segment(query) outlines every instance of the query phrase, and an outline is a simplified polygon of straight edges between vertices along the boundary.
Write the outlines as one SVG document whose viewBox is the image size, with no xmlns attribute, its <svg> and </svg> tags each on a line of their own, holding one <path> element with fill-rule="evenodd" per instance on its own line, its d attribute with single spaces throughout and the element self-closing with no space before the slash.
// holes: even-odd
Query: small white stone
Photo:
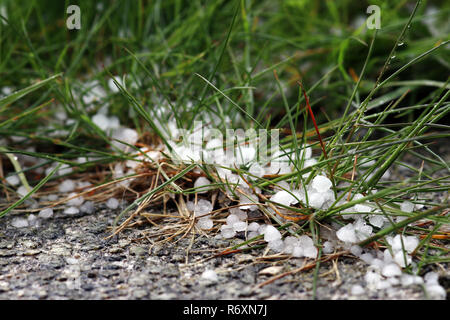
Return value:
<svg viewBox="0 0 450 320">
<path fill-rule="evenodd" d="M 202 273 L 201 277 L 202 279 L 207 280 L 212 282 L 216 282 L 218 281 L 218 277 L 215 271 L 213 270 L 207 269 Z"/>
<path fill-rule="evenodd" d="M 42 210 L 41 210 L 38 215 L 38 217 L 44 219 L 48 219 L 52 217 L 53 215 L 53 209 L 51 208 L 46 208 Z"/>
<path fill-rule="evenodd" d="M 15 218 L 11 220 L 11 225 L 16 228 L 24 228 L 29 226 L 29 223 L 27 219 L 23 218 Z"/>
<path fill-rule="evenodd" d="M 106 203 L 106 205 L 109 209 L 113 209 L 113 210 L 118 208 L 119 204 L 119 201 L 115 198 L 109 198 Z"/>
<path fill-rule="evenodd" d="M 281 234 L 276 228 L 271 225 L 269 225 L 265 228 L 264 233 L 264 240 L 268 242 L 269 242 L 281 239 Z"/>
</svg>

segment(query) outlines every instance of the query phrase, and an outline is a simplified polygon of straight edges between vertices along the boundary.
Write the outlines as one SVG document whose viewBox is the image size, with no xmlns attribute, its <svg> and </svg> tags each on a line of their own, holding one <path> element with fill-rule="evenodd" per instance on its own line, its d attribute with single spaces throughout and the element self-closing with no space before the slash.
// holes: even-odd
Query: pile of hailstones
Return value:
<svg viewBox="0 0 450 320">
<path fill-rule="evenodd" d="M 177 131 L 175 121 L 169 122 L 167 126 L 171 129 L 161 131 L 168 133 L 167 139 L 182 161 L 188 162 L 205 157 L 221 166 L 217 171 L 219 178 L 229 183 L 238 185 L 243 192 L 239 196 L 239 207 L 229 209 L 229 214 L 219 236 L 227 240 L 244 231 L 249 239 L 262 234 L 270 249 L 277 253 L 283 253 L 298 257 L 316 259 L 318 252 L 312 240 L 307 234 L 298 237 L 288 236 L 283 239 L 281 233 L 271 225 L 247 222 L 247 212 L 257 210 L 259 188 L 251 190 L 241 177 L 224 168 L 250 164 L 248 172 L 254 177 L 262 177 L 268 174 L 288 174 L 295 169 L 287 155 L 293 150 L 278 151 L 271 160 L 271 165 L 262 166 L 255 161 L 256 148 L 251 145 L 239 146 L 234 158 L 225 157 L 221 150 L 222 142 L 211 138 L 206 145 L 206 152 L 203 148 L 189 149 L 171 140 L 171 134 Z M 401 269 L 411 264 L 414 272 L 416 267 L 409 254 L 418 246 L 418 239 L 414 236 L 404 236 L 386 237 L 392 250 L 376 251 L 355 245 L 372 235 L 373 227 L 384 228 L 390 223 L 374 205 L 368 202 L 358 204 L 343 211 L 342 218 L 354 220 L 343 226 L 335 225 L 335 234 L 323 244 L 323 253 L 328 254 L 339 248 L 348 250 L 369 265 L 365 280 L 369 289 L 392 289 L 399 285 L 423 284 L 430 297 L 445 298 L 447 292 L 439 285 L 437 273 L 429 273 L 424 278 L 402 273 Z M 108 108 L 103 108 L 91 118 L 95 124 L 113 139 L 112 144 L 117 148 L 127 151 L 127 145 L 134 145 L 138 139 L 138 134 L 134 129 L 123 127 L 115 116 L 108 116 Z M 69 199 L 63 213 L 67 215 L 73 215 L 82 212 L 91 214 L 94 210 L 94 203 L 87 201 L 77 192 L 91 187 L 89 183 L 67 179 L 58 186 L 60 194 Z M 332 183 L 327 177 L 318 174 L 306 188 L 309 207 L 317 209 L 327 209 L 335 200 L 335 195 L 331 189 Z M 130 160 L 114 165 L 113 177 L 117 179 L 134 173 L 137 166 L 143 161 L 159 161 L 168 150 L 166 146 L 158 146 L 150 150 L 142 147 L 135 155 L 136 161 Z M 299 201 L 306 203 L 305 189 L 291 189 L 288 183 L 280 182 L 278 191 L 269 199 L 273 202 L 286 206 L 296 205 Z M 188 202 L 187 206 L 198 219 L 197 226 L 201 229 L 210 229 L 215 225 L 209 215 L 213 209 L 212 202 L 200 198 L 196 203 Z M 38 215 L 30 214 L 27 219 L 19 217 L 12 220 L 11 225 L 18 228 L 40 226 L 40 219 L 50 219 L 53 215 L 53 209 L 47 208 L 40 211 Z M 303 168 L 315 165 L 318 161 L 312 157 L 311 147 L 304 147 L 300 155 L 304 158 Z M 195 182 L 194 188 L 200 188 L 199 194 L 208 192 L 210 181 L 201 176 Z M 405 200 L 401 205 L 401 211 L 408 213 L 421 207 Z M 120 204 L 117 199 L 111 198 L 106 202 L 107 208 L 116 209 Z M 6 178 L 8 184 L 15 186 L 20 184 L 19 179 L 13 174 Z M 63 165 L 57 174 L 62 175 L 70 173 L 73 168 Z M 80 163 L 95 160 L 95 155 L 77 158 Z M 57 201 L 58 195 L 53 194 L 46 197 L 42 197 L 41 201 Z M 27 195 L 27 190 L 22 186 L 16 190 L 21 197 Z M 31 208 L 39 208 L 39 203 L 32 199 L 27 202 Z M 361 287 L 356 286 L 351 290 L 355 294 L 361 294 L 365 290 Z M 71 122 L 62 111 L 59 117 L 62 122 Z M 218 121 L 212 118 L 205 122 L 212 126 Z M 351 200 L 361 199 L 363 195 L 356 193 Z M 119 182 L 125 187 L 130 183 L 131 179 Z M 55 167 L 49 167 L 44 171 L 47 175 Z M 18 155 L 19 161 L 23 161 L 25 157 L 31 157 Z M 399 216 L 394 219 L 398 222 L 405 217 Z M 199 129 L 208 130 L 208 126 Z M 286 209 L 279 208 L 280 213 Z M 193 132 L 200 130 L 194 127 Z M 338 205 L 344 204 L 344 199 Z"/>
<path fill-rule="evenodd" d="M 366 223 L 361 214 L 348 214 L 346 219 L 353 218 L 353 222 L 337 228 L 336 235 L 323 243 L 323 253 L 330 254 L 339 248 L 347 250 L 370 266 L 365 276 L 366 288 L 370 290 L 395 290 L 396 286 L 423 285 L 429 297 L 439 299 L 445 299 L 446 295 L 445 289 L 438 283 L 438 274 L 434 272 L 427 273 L 424 278 L 418 276 L 402 273 L 402 268 L 411 265 L 416 269 L 416 265 L 410 255 L 420 242 L 416 236 L 404 236 L 398 235 L 394 237 L 388 236 L 386 239 L 391 248 L 384 251 L 362 248 L 355 243 L 372 236 L 372 226 Z M 317 258 L 318 252 L 312 239 L 307 234 L 298 237 L 288 236 L 283 239 L 282 235 L 278 229 L 271 225 L 254 222 L 247 223 L 247 211 L 253 211 L 257 209 L 258 198 L 253 194 L 241 194 L 239 201 L 239 207 L 230 208 L 226 221 L 221 227 L 217 237 L 228 239 L 235 237 L 239 233 L 246 233 L 248 240 L 259 235 L 263 235 L 268 247 L 276 253 L 288 254 L 294 257 L 301 257 L 313 259 Z M 307 189 L 310 206 L 322 209 L 327 201 L 335 201 L 331 187 L 332 183 L 326 176 L 317 175 Z M 187 204 L 188 209 L 193 212 L 198 219 L 197 226 L 201 229 L 211 229 L 214 224 L 208 214 L 214 210 L 211 202 L 204 199 L 199 199 L 196 204 L 190 200 Z M 273 202 L 287 206 L 294 205 L 301 201 L 305 201 L 305 193 L 301 190 L 279 190 L 269 199 Z M 373 226 L 382 227 L 387 223 L 382 215 L 369 214 L 365 216 Z M 348 212 L 369 212 L 372 208 L 367 204 L 358 204 L 344 211 Z M 206 189 L 210 183 L 208 179 L 201 177 L 194 182 L 194 188 Z M 361 295 L 367 290 L 358 284 L 351 288 L 352 295 Z M 412 212 L 414 205 L 407 201 L 401 204 L 401 211 Z M 250 189 L 241 188 L 250 193 Z M 356 200 L 363 196 L 357 195 Z"/>
</svg>

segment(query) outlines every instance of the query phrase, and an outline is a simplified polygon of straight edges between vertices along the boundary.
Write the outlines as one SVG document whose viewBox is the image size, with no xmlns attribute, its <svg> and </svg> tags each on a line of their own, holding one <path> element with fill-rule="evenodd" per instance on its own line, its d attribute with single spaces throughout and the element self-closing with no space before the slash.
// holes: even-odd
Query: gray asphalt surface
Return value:
<svg viewBox="0 0 450 320">
<path fill-rule="evenodd" d="M 262 287 L 257 286 L 275 275 L 301 267 L 305 261 L 297 258 L 287 259 L 263 259 L 264 249 L 260 249 L 209 259 L 217 249 L 225 249 L 231 242 L 198 235 L 193 240 L 189 236 L 174 244 L 153 245 L 142 236 L 150 229 L 149 225 L 127 230 L 112 238 L 104 240 L 110 233 L 109 228 L 118 212 L 100 206 L 94 214 L 67 217 L 57 211 L 53 218 L 42 222 L 41 226 L 34 228 L 18 229 L 11 226 L 10 222 L 14 215 L 3 218 L 0 224 L 0 299 L 186 299 L 190 300 L 207 299 L 311 299 L 313 295 L 313 270 L 299 272 L 282 278 Z M 352 295 L 351 289 L 354 284 L 365 286 L 364 277 L 367 265 L 349 255 L 321 264 L 317 286 L 317 299 L 425 299 L 421 286 L 395 287 L 386 290 L 368 291 L 358 295 Z M 214 269 L 218 276 L 218 281 L 204 280 L 201 275 L 205 269 Z M 449 275 L 443 270 L 434 269 L 441 274 L 440 282 L 449 290 Z"/>
</svg>

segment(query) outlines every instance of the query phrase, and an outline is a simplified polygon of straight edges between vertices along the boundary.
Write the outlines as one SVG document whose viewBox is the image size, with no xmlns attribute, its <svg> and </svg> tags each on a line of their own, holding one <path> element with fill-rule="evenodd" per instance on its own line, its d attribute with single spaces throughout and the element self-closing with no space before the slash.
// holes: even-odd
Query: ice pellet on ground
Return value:
<svg viewBox="0 0 450 320">
<path fill-rule="evenodd" d="M 332 182 L 326 177 L 321 175 L 317 175 L 312 181 L 311 185 L 313 189 L 314 189 L 318 192 L 325 192 L 332 187 Z"/>
<path fill-rule="evenodd" d="M 186 203 L 186 207 L 189 211 L 193 212 L 195 209 L 195 205 L 193 201 L 187 201 Z"/>
<path fill-rule="evenodd" d="M 112 137 L 113 139 L 120 140 L 118 141 L 112 141 L 112 144 L 122 150 L 125 150 L 131 148 L 127 145 L 133 145 L 137 142 L 138 138 L 138 134 L 135 129 L 127 128 L 121 128 L 119 127 L 118 129 L 114 130 Z M 118 142 L 121 141 L 125 143 Z"/>
<path fill-rule="evenodd" d="M 53 215 L 53 209 L 51 208 L 47 208 L 40 210 L 40 211 L 38 215 L 38 217 L 44 219 L 48 219 L 52 217 Z"/>
<path fill-rule="evenodd" d="M 354 208 L 356 212 L 365 213 L 371 212 L 372 208 L 370 206 L 363 204 L 356 204 L 354 207 Z"/>
<path fill-rule="evenodd" d="M 11 186 L 15 186 L 19 184 L 20 182 L 20 181 L 17 175 L 13 175 L 6 177 L 6 179 L 7 183 L 11 185 Z"/>
<path fill-rule="evenodd" d="M 376 289 L 377 288 L 379 283 L 381 280 L 381 275 L 377 272 L 374 270 L 367 270 L 369 271 L 365 274 L 364 278 L 366 282 L 368 287 L 372 289 Z"/>
<path fill-rule="evenodd" d="M 434 299 L 443 300 L 446 298 L 446 290 L 441 286 L 437 284 L 433 284 L 429 285 L 426 285 L 425 287 L 426 293 L 427 291 L 428 296 Z"/>
<path fill-rule="evenodd" d="M 24 228 L 29 226 L 29 224 L 28 220 L 24 218 L 18 218 L 20 217 L 12 219 L 11 224 L 13 227 L 18 228 Z"/>
<path fill-rule="evenodd" d="M 403 268 L 411 264 L 412 260 L 411 256 L 407 254 L 402 251 L 397 251 L 399 252 L 396 252 L 393 258 L 393 259 L 399 266 Z"/>
<path fill-rule="evenodd" d="M 373 228 L 365 223 L 364 219 L 360 218 L 358 220 L 354 222 L 354 228 L 357 241 L 361 241 L 366 239 L 367 238 L 372 234 L 372 230 Z"/>
<path fill-rule="evenodd" d="M 288 254 L 292 254 L 295 246 L 298 246 L 298 238 L 296 237 L 291 236 L 287 236 L 284 240 L 285 247 L 284 248 L 284 252 Z"/>
<path fill-rule="evenodd" d="M 249 233 L 248 231 L 247 238 L 247 239 L 251 239 L 259 235 L 259 233 L 254 231 L 250 231 Z"/>
<path fill-rule="evenodd" d="M 267 224 L 261 224 L 258 229 L 258 233 L 260 234 L 264 234 L 265 231 L 268 226 Z"/>
<path fill-rule="evenodd" d="M 305 256 L 303 254 L 303 248 L 297 245 L 293 247 L 292 251 L 292 255 L 293 257 L 297 257 L 297 258 Z"/>
<path fill-rule="evenodd" d="M 27 218 L 29 226 L 39 226 L 39 221 L 37 217 L 33 214 L 30 214 Z"/>
<path fill-rule="evenodd" d="M 309 247 L 314 247 L 314 243 L 312 239 L 308 236 L 307 235 L 303 235 L 298 238 L 298 245 L 304 248 Z"/>
<path fill-rule="evenodd" d="M 69 215 L 74 215 L 79 213 L 81 211 L 76 207 L 70 207 L 66 208 L 63 212 L 64 214 Z"/>
<path fill-rule="evenodd" d="M 115 198 L 109 198 L 106 203 L 106 205 L 109 209 L 113 209 L 113 210 L 118 208 L 119 204 L 119 201 Z"/>
<path fill-rule="evenodd" d="M 109 118 L 105 115 L 101 113 L 98 113 L 92 117 L 92 122 L 103 131 L 107 129 L 109 125 Z"/>
<path fill-rule="evenodd" d="M 334 244 L 330 241 L 326 241 L 323 243 L 323 247 L 322 249 L 323 253 L 328 254 L 332 253 L 334 250 Z"/>
<path fill-rule="evenodd" d="M 17 193 L 22 197 L 26 196 L 28 193 L 28 191 L 26 187 L 25 186 L 21 186 L 17 189 Z"/>
<path fill-rule="evenodd" d="M 234 230 L 234 231 L 239 232 L 245 231 L 247 228 L 247 222 L 243 221 L 240 221 L 233 223 L 232 226 Z"/>
<path fill-rule="evenodd" d="M 75 183 L 74 181 L 70 179 L 66 179 L 60 184 L 59 184 L 58 188 L 59 192 L 63 193 L 72 192 L 75 188 Z"/>
<path fill-rule="evenodd" d="M 202 279 L 214 282 L 216 282 L 218 281 L 218 277 L 215 271 L 213 270 L 207 269 L 202 273 L 201 277 Z"/>
<path fill-rule="evenodd" d="M 365 291 L 363 287 L 359 285 L 353 285 L 351 288 L 351 294 L 354 295 L 361 295 L 365 293 Z"/>
<path fill-rule="evenodd" d="M 213 209 L 213 206 L 211 202 L 203 199 L 199 199 L 201 200 L 198 200 L 197 204 L 194 209 L 194 212 L 195 216 L 198 216 L 210 213 Z"/>
<path fill-rule="evenodd" d="M 352 247 L 351 245 L 350 251 L 353 255 L 359 257 L 362 253 L 362 249 L 361 247 L 357 245 L 353 245 Z"/>
<path fill-rule="evenodd" d="M 319 209 L 322 207 L 326 200 L 322 192 L 317 192 L 315 189 L 308 193 L 308 202 L 310 206 L 314 208 Z"/>
<path fill-rule="evenodd" d="M 404 247 L 405 250 L 409 253 L 413 252 L 414 250 L 417 246 L 419 242 L 418 238 L 414 236 L 409 236 L 403 237 L 400 235 L 396 235 L 393 239 L 391 243 L 392 249 L 395 251 L 403 250 L 401 249 Z M 402 246 L 402 241 L 403 243 L 403 247 Z"/>
<path fill-rule="evenodd" d="M 413 212 L 414 208 L 414 204 L 411 202 L 409 201 L 405 201 L 401 203 L 400 208 L 402 211 L 410 213 Z"/>
<path fill-rule="evenodd" d="M 211 184 L 211 183 L 207 178 L 203 177 L 199 177 L 194 183 L 194 188 L 198 189 L 200 190 L 196 192 L 199 193 L 204 193 L 208 192 L 208 188 L 205 188 Z"/>
<path fill-rule="evenodd" d="M 229 214 L 226 219 L 226 223 L 230 226 L 233 226 L 233 224 L 240 221 L 239 217 L 237 215 L 233 214 Z"/>
<path fill-rule="evenodd" d="M 49 194 L 51 195 L 47 195 L 49 196 L 47 197 L 49 201 L 55 201 L 59 199 L 58 195 L 54 194 Z"/>
<path fill-rule="evenodd" d="M 276 228 L 271 225 L 269 225 L 265 228 L 264 233 L 264 240 L 268 242 L 274 241 L 280 239 L 281 239 L 281 234 Z"/>
<path fill-rule="evenodd" d="M 284 190 L 281 190 L 275 194 L 269 199 L 272 201 L 281 204 L 285 206 L 289 206 L 292 204 L 290 203 L 298 202 L 295 198 L 294 196 L 293 196 L 288 192 Z"/>
<path fill-rule="evenodd" d="M 259 177 L 263 177 L 265 173 L 265 169 L 258 164 L 256 163 L 255 163 L 251 165 L 249 169 L 249 173 L 254 176 Z"/>
<path fill-rule="evenodd" d="M 68 198 L 75 197 L 75 198 L 68 200 L 67 203 L 69 206 L 73 206 L 78 207 L 82 205 L 84 201 L 84 200 L 83 196 L 78 196 L 78 194 L 74 192 L 68 195 Z"/>
<path fill-rule="evenodd" d="M 251 222 L 248 226 L 247 228 L 248 232 L 258 232 L 260 225 L 256 222 Z"/>
<path fill-rule="evenodd" d="M 426 284 L 438 284 L 439 282 L 438 283 L 439 278 L 439 274 L 435 272 L 432 271 L 425 274 L 424 278 L 423 278 Z"/>
<path fill-rule="evenodd" d="M 251 211 L 253 211 L 257 209 L 259 207 L 255 204 L 254 206 L 252 203 L 258 203 L 258 198 L 256 195 L 247 193 L 248 194 L 240 194 L 239 197 L 240 197 L 239 202 L 241 204 L 246 204 L 248 205 L 243 205 L 239 207 L 244 210 L 248 209 Z"/>
<path fill-rule="evenodd" d="M 279 240 L 275 240 L 268 243 L 268 247 L 274 251 L 280 253 L 278 252 L 282 252 L 284 248 L 284 243 L 282 239 L 277 239 Z"/>
<path fill-rule="evenodd" d="M 383 226 L 385 219 L 386 218 L 380 215 L 371 215 L 369 218 L 369 223 L 376 227 L 381 228 Z"/>
<path fill-rule="evenodd" d="M 226 239 L 234 237 L 236 234 L 236 233 L 232 226 L 226 225 L 222 225 L 221 227 L 221 231 L 222 237 Z"/>
<path fill-rule="evenodd" d="M 347 225 L 341 228 L 336 232 L 336 237 L 337 235 L 338 239 L 344 242 L 353 243 L 357 242 L 357 240 L 354 227 L 353 224 L 347 224 Z"/>
<path fill-rule="evenodd" d="M 318 252 L 316 247 L 314 246 L 308 246 L 304 248 L 303 249 L 303 256 L 308 257 L 306 258 L 316 259 L 317 257 Z"/>
<path fill-rule="evenodd" d="M 80 211 L 86 213 L 90 214 L 94 212 L 94 203 L 91 201 L 85 201 L 80 207 Z"/>
<path fill-rule="evenodd" d="M 374 259 L 373 255 L 369 253 L 365 253 L 361 254 L 359 258 L 368 264 L 370 264 Z"/>
<path fill-rule="evenodd" d="M 401 275 L 402 273 L 400 268 L 397 264 L 393 263 L 388 263 L 390 264 L 385 265 L 382 270 L 382 275 L 386 277 L 402 276 Z"/>
<path fill-rule="evenodd" d="M 200 229 L 204 230 L 211 229 L 213 226 L 213 221 L 208 217 L 203 217 L 198 220 L 197 225 Z"/>
<path fill-rule="evenodd" d="M 246 220 L 248 216 L 246 212 L 242 210 L 238 209 L 240 208 L 234 207 L 236 208 L 230 208 L 229 211 L 230 213 L 235 215 L 241 220 Z"/>
</svg>

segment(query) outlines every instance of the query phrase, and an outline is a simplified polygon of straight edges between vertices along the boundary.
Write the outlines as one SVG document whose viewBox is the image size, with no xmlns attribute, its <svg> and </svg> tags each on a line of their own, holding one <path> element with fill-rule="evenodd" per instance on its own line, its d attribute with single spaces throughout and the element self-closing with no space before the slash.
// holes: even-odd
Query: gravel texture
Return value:
<svg viewBox="0 0 450 320">
<path fill-rule="evenodd" d="M 192 243 L 192 236 L 184 238 L 175 244 L 152 244 L 146 240 L 141 240 L 144 228 L 148 230 L 148 226 L 126 230 L 113 238 L 105 239 L 110 233 L 110 227 L 118 211 L 99 207 L 94 214 L 65 217 L 56 211 L 54 218 L 43 221 L 40 227 L 17 229 L 10 225 L 13 214 L 4 218 L 0 224 L 0 299 L 189 299 L 311 299 L 313 290 L 313 270 L 287 276 L 261 288 L 255 286 L 269 279 L 272 275 L 266 275 L 262 270 L 276 274 L 302 266 L 304 259 L 263 260 L 264 249 L 257 250 L 209 259 L 216 249 L 229 247 L 230 242 L 198 235 Z M 365 292 L 356 296 L 351 294 L 351 287 L 356 284 L 365 287 L 364 276 L 367 268 L 362 261 L 345 255 L 337 260 L 321 264 L 317 286 L 317 299 L 425 299 L 421 286 L 397 287 L 391 289 Z M 201 274 L 207 269 L 214 270 L 218 276 L 217 282 L 201 278 Z M 441 275 L 440 282 L 448 291 L 450 279 L 448 272 L 436 269 Z M 265 269 L 272 266 L 277 268 Z"/>
</svg>

